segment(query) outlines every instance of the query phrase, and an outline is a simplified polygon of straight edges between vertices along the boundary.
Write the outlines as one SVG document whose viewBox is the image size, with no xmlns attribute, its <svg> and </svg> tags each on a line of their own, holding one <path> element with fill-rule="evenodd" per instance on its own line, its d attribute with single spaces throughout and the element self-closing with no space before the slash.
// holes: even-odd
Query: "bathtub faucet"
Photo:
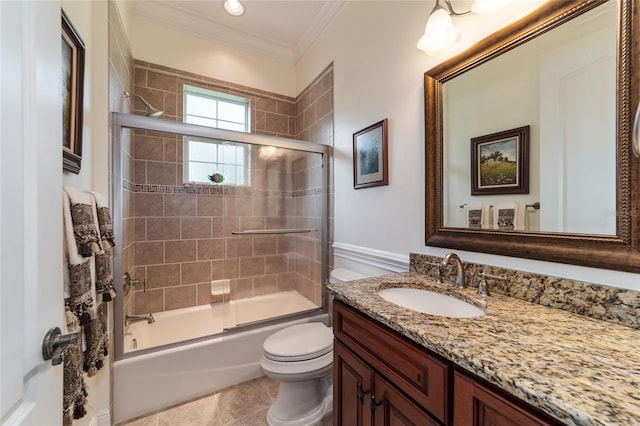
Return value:
<svg viewBox="0 0 640 426">
<path fill-rule="evenodd" d="M 133 323 L 143 321 L 147 321 L 148 325 L 155 322 L 155 320 L 151 313 L 147 315 L 131 315 L 133 316 L 126 315 L 125 318 L 125 327 Z"/>
</svg>

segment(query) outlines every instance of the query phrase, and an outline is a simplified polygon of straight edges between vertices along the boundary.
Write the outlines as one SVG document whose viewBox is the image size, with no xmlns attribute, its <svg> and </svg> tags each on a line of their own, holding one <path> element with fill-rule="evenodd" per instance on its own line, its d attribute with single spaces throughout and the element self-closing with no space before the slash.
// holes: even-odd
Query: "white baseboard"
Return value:
<svg viewBox="0 0 640 426">
<path fill-rule="evenodd" d="M 347 260 L 374 267 L 387 272 L 407 272 L 409 269 L 409 254 L 404 255 L 380 250 L 343 243 L 333 243 L 333 254 L 335 258 Z M 334 265 L 337 263 L 334 260 Z"/>
<path fill-rule="evenodd" d="M 96 420 L 95 425 L 93 421 L 92 420 L 91 426 L 107 426 L 111 426 L 110 410 L 106 409 L 107 410 L 102 410 L 98 411 L 98 412 L 94 418 Z"/>
</svg>

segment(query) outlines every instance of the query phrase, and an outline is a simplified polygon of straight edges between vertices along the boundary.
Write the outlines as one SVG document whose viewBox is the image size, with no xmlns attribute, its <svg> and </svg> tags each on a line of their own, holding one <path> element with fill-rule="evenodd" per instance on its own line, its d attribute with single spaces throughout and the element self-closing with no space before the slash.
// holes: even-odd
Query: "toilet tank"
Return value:
<svg viewBox="0 0 640 426">
<path fill-rule="evenodd" d="M 367 276 L 361 274 L 344 268 L 336 268 L 331 271 L 329 281 L 332 283 L 337 283 L 354 280 L 360 279 L 367 278 Z"/>
</svg>

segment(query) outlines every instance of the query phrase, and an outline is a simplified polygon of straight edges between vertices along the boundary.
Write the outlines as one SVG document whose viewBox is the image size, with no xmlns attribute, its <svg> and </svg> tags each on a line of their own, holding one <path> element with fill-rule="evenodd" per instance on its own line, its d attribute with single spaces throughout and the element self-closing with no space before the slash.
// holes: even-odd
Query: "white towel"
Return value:
<svg viewBox="0 0 640 426">
<path fill-rule="evenodd" d="M 493 225 L 494 229 L 517 230 L 527 230 L 526 204 L 517 202 L 511 203 L 500 203 L 493 206 Z"/>
<path fill-rule="evenodd" d="M 489 228 L 493 220 L 491 216 L 491 206 L 487 204 L 465 204 L 463 208 L 464 208 L 464 213 L 465 227 L 472 228 Z"/>
</svg>

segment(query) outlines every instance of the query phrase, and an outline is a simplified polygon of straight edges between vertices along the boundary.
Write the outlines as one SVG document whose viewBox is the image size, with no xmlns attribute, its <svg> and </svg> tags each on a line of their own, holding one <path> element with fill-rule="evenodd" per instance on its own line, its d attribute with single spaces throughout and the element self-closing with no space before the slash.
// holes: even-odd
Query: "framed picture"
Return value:
<svg viewBox="0 0 640 426">
<path fill-rule="evenodd" d="M 522 194 L 529 194 L 529 137 L 530 125 L 474 138 L 471 139 L 471 195 Z"/>
<path fill-rule="evenodd" d="M 354 181 L 354 189 L 359 189 L 369 187 L 388 185 L 388 154 L 387 131 L 387 118 L 353 134 L 353 159 Z"/>
<path fill-rule="evenodd" d="M 63 170 L 78 174 L 81 166 L 82 150 L 83 104 L 83 93 L 85 54 L 84 43 L 64 12 L 62 10 L 62 29 L 61 33 L 62 45 L 62 117 L 63 128 L 62 137 L 63 161 Z"/>
</svg>

